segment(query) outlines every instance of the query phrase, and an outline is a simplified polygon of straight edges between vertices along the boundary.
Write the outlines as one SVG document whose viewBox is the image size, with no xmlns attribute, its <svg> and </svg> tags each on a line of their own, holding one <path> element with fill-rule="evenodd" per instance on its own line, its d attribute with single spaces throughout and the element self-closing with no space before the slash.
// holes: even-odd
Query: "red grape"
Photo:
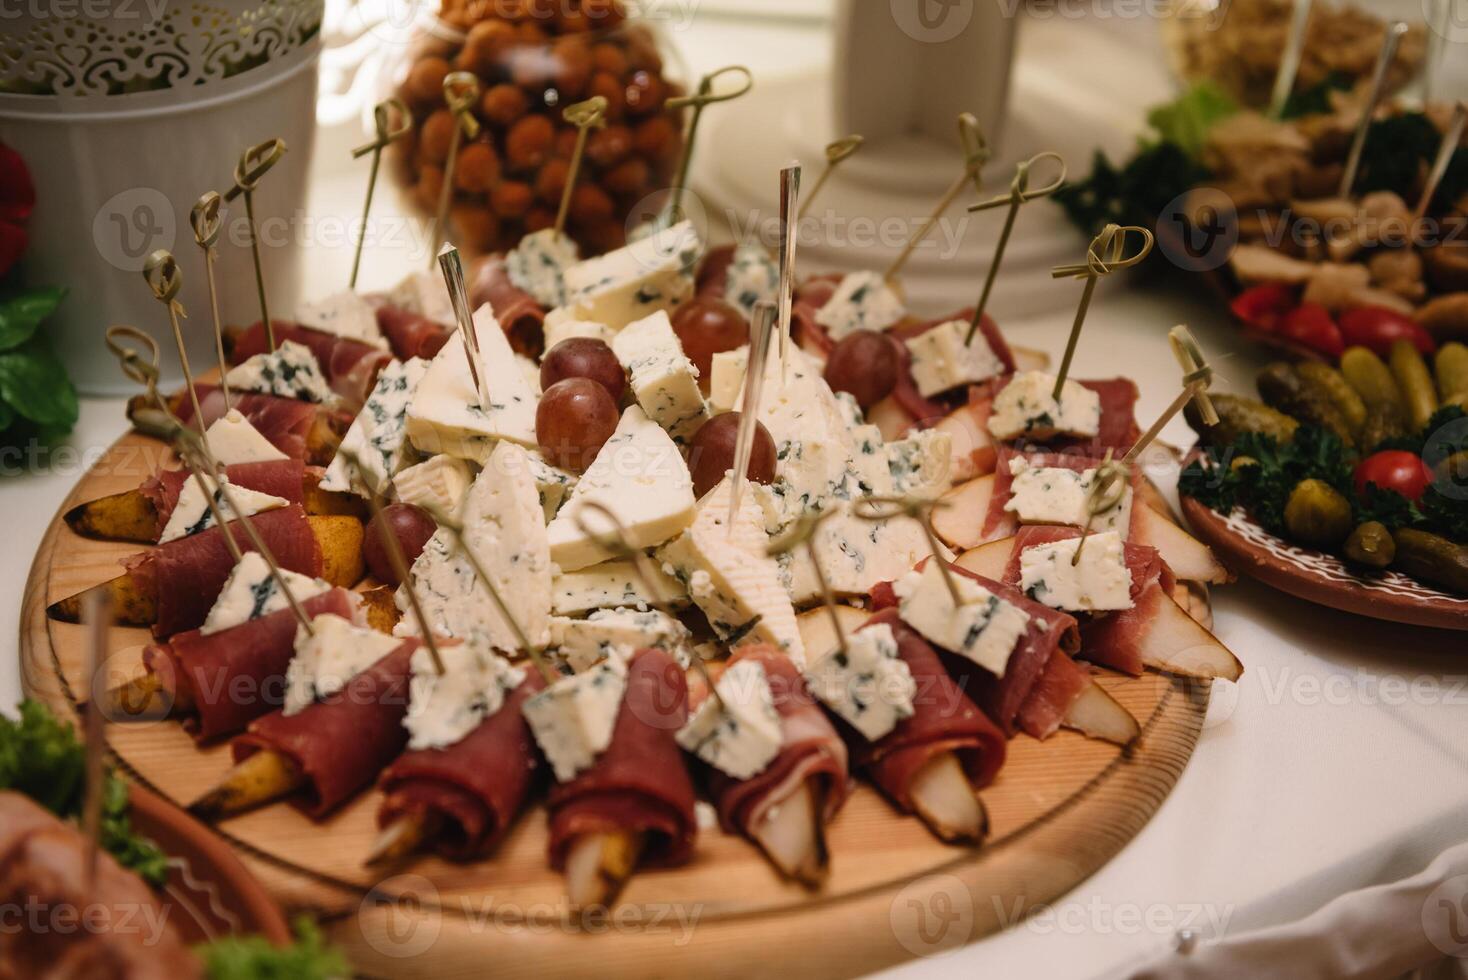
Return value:
<svg viewBox="0 0 1468 980">
<path fill-rule="evenodd" d="M 562 379 L 543 391 L 536 415 L 536 434 L 541 451 L 552 464 L 580 473 L 589 466 L 603 445 L 616 429 L 620 416 L 617 404 L 602 384 L 584 377 Z"/>
<path fill-rule="evenodd" d="M 401 584 L 395 572 L 387 548 L 382 539 L 382 529 L 384 525 L 397 542 L 407 565 L 411 566 L 437 529 L 436 523 L 423 509 L 411 504 L 396 502 L 388 505 L 368 522 L 363 543 L 363 555 L 369 570 L 374 577 L 389 586 L 396 587 Z"/>
<path fill-rule="evenodd" d="M 713 417 L 701 426 L 691 441 L 688 452 L 690 468 L 696 496 L 701 497 L 716 486 L 733 469 L 741 416 L 739 412 L 728 412 Z M 776 451 L 773 439 L 762 423 L 756 422 L 754 439 L 746 472 L 747 480 L 768 485 L 775 477 Z"/>
<path fill-rule="evenodd" d="M 722 300 L 706 297 L 695 297 L 678 308 L 672 318 L 672 327 L 679 339 L 685 354 L 698 369 L 700 386 L 706 395 L 708 391 L 713 354 L 736 349 L 749 342 L 749 325 L 738 309 Z"/>
</svg>

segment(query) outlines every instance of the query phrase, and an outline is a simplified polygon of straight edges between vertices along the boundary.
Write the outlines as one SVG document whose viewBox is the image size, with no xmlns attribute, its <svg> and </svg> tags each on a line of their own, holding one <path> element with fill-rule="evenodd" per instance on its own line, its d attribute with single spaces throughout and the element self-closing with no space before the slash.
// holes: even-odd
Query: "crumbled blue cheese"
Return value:
<svg viewBox="0 0 1468 980">
<path fill-rule="evenodd" d="M 258 393 L 322 404 L 333 403 L 336 398 L 324 376 L 313 352 L 307 347 L 293 341 L 284 341 L 274 351 L 257 354 L 229 370 L 225 377 L 225 383 L 232 390 Z"/>
<path fill-rule="evenodd" d="M 339 492 L 353 492 L 365 497 L 374 494 L 386 495 L 393 477 L 416 459 L 416 454 L 407 438 L 406 427 L 407 413 L 414 392 L 428 370 L 427 362 L 414 357 L 406 362 L 393 361 L 382 369 L 372 391 L 346 434 L 321 483 L 322 489 Z M 355 464 L 348 460 L 347 453 L 356 455 L 360 461 Z"/>
<path fill-rule="evenodd" d="M 649 595 L 631 560 L 622 559 L 605 562 L 572 572 L 562 572 L 556 569 L 552 579 L 552 610 L 558 616 L 575 616 L 592 610 L 628 607 L 643 610 L 653 608 L 655 597 Z M 674 606 L 685 606 L 690 601 L 685 585 L 662 570 L 658 562 L 648 561 L 647 566 L 660 593 L 657 599 Z"/>
<path fill-rule="evenodd" d="M 1010 440 L 1023 436 L 1042 441 L 1057 435 L 1095 437 L 1099 432 L 1101 410 L 1099 394 L 1067 378 L 1058 403 L 1052 396 L 1057 377 L 1038 371 L 1017 372 L 1007 385 L 994 399 L 988 426 L 992 435 L 1001 440 Z"/>
<path fill-rule="evenodd" d="M 297 306 L 295 321 L 301 326 L 385 349 L 389 344 L 379 328 L 374 307 L 361 295 L 350 289 L 338 292 L 318 301 Z"/>
<path fill-rule="evenodd" d="M 1023 457 L 1015 457 L 1010 463 L 1012 498 L 1003 505 L 1006 511 L 1016 514 L 1021 523 L 1084 527 L 1089 520 L 1092 531 L 1116 530 L 1124 539 L 1129 529 L 1133 498 L 1132 488 L 1127 486 L 1116 506 L 1092 518 L 1088 515 L 1088 501 L 1098 471 L 1094 468 L 1078 471 L 1063 467 L 1036 467 Z"/>
<path fill-rule="evenodd" d="M 976 332 L 971 343 L 964 343 L 971 325 L 966 320 L 951 320 L 938 325 L 906 341 L 910 357 L 910 370 L 919 392 L 926 398 L 958 387 L 990 379 L 1004 373 L 1005 365 L 992 349 L 982 332 Z"/>
<path fill-rule="evenodd" d="M 900 658 L 897 643 L 890 624 L 880 623 L 863 629 L 849 636 L 844 650 L 838 648 L 822 658 L 806 675 L 815 696 L 870 741 L 877 741 L 892 731 L 900 721 L 913 716 L 916 686 L 906 662 Z"/>
<path fill-rule="evenodd" d="M 830 299 L 816 314 L 816 321 L 825 328 L 832 339 L 838 341 L 854 331 L 861 329 L 882 331 L 898 323 L 907 313 L 901 299 L 880 274 L 869 271 L 847 274 L 841 281 Z"/>
<path fill-rule="evenodd" d="M 443 748 L 456 744 L 501 709 L 507 696 L 524 681 L 525 671 L 480 645 L 468 643 L 438 645 L 444 671 L 440 675 L 428 647 L 420 645 L 411 655 L 410 706 L 402 724 L 410 732 L 408 746 L 412 750 Z"/>
<path fill-rule="evenodd" d="M 966 657 L 998 677 L 1004 676 L 1011 654 L 1029 627 L 1030 616 L 1014 604 L 998 597 L 978 583 L 956 571 L 951 574 L 962 602 L 956 608 L 937 562 L 929 562 L 921 572 L 910 572 L 894 583 L 894 590 L 900 601 L 901 619 L 935 645 Z"/>
<path fill-rule="evenodd" d="M 660 310 L 627 326 L 612 339 L 612 350 L 628 373 L 633 394 L 647 415 L 660 425 L 680 444 L 687 444 L 710 415 L 700 391 L 698 369 L 684 353 L 666 312 Z"/>
<path fill-rule="evenodd" d="M 582 672 L 609 656 L 627 659 L 639 648 L 656 648 L 668 651 L 685 669 L 692 661 L 692 634 L 681 622 L 659 611 L 619 608 L 595 610 L 584 620 L 556 617 L 551 619 L 551 644 L 574 672 Z"/>
<path fill-rule="evenodd" d="M 544 308 L 560 307 L 566 302 L 565 271 L 580 260 L 578 245 L 570 237 L 550 227 L 524 236 L 516 247 L 505 256 L 506 271 L 512 283 L 535 298 L 536 302 Z"/>
<path fill-rule="evenodd" d="M 575 316 L 574 311 L 564 307 L 558 307 L 547 314 L 543 323 L 544 343 L 545 351 L 548 352 L 561 342 L 568 339 L 583 338 L 599 340 L 609 345 L 616 332 L 605 324 L 593 321 L 579 319 Z"/>
<path fill-rule="evenodd" d="M 399 471 L 392 480 L 394 495 L 398 501 L 422 507 L 430 513 L 441 513 L 457 521 L 460 517 L 464 500 L 475 478 L 474 472 L 466 461 L 447 455 L 438 455 Z"/>
<path fill-rule="evenodd" d="M 296 714 L 316 701 L 341 691 L 352 678 L 371 667 L 401 645 L 402 641 L 386 634 L 361 626 L 334 614 L 323 614 L 312 619 L 310 634 L 302 624 L 297 626 L 294 646 L 295 654 L 287 669 L 283 712 L 287 717 Z"/>
<path fill-rule="evenodd" d="M 685 221 L 601 256 L 586 260 L 566 269 L 564 277 L 568 305 L 576 318 L 605 324 L 615 332 L 659 310 L 669 312 L 691 296 L 693 291 L 691 271 L 702 251 L 702 242 L 692 222 Z"/>
<path fill-rule="evenodd" d="M 389 292 L 388 302 L 406 311 L 420 315 L 443 325 L 452 326 L 457 322 L 445 280 L 437 268 L 430 270 L 423 270 L 408 275 Z"/>
<path fill-rule="evenodd" d="M 564 677 L 524 702 L 522 710 L 536 740 L 551 765 L 558 781 L 566 782 L 594 764 L 596 758 L 610 743 L 627 683 L 627 664 L 619 658 L 608 658 L 585 672 Z"/>
<path fill-rule="evenodd" d="M 258 552 L 246 552 L 232 570 L 200 629 L 201 634 L 208 635 L 241 625 L 249 621 L 289 608 L 289 600 L 281 591 L 264 558 Z M 281 573 L 293 597 L 300 603 L 330 590 L 332 586 L 323 580 L 283 569 Z"/>
<path fill-rule="evenodd" d="M 889 459 L 891 448 L 885 443 L 879 427 L 873 425 L 858 424 L 851 429 L 852 449 L 845 496 L 854 499 L 866 496 L 892 496 L 896 491 Z"/>
<path fill-rule="evenodd" d="M 1074 612 L 1091 612 L 1128 609 L 1134 605 L 1130 595 L 1131 577 L 1126 561 L 1124 542 L 1116 531 L 1108 531 L 1027 548 L 1020 554 L 1020 588 L 1030 597 L 1053 608 Z M 1081 555 L 1077 563 L 1073 563 L 1078 547 Z"/>
<path fill-rule="evenodd" d="M 752 318 L 755 306 L 762 301 L 774 302 L 778 296 L 779 284 L 779 266 L 763 246 L 745 244 L 737 247 L 727 271 L 724 300 L 739 309 L 747 319 Z"/>
<path fill-rule="evenodd" d="M 287 506 L 289 502 L 283 498 L 249 489 L 215 477 L 203 475 L 202 479 L 209 488 L 209 495 L 201 488 L 198 476 L 190 475 L 184 482 L 180 494 L 160 537 L 159 544 L 196 534 L 215 526 L 214 512 L 209 503 L 210 494 L 226 522 L 238 516 L 248 517 Z M 225 497 L 225 492 L 242 513 L 236 514 Z"/>
<path fill-rule="evenodd" d="M 287 455 L 273 445 L 236 409 L 232 409 L 208 426 L 205 435 L 206 444 L 213 461 L 221 466 L 289 459 Z"/>
<path fill-rule="evenodd" d="M 907 438 L 887 444 L 887 458 L 894 494 L 928 500 L 939 498 L 950 487 L 953 469 L 952 434 L 935 428 L 916 432 Z"/>
<path fill-rule="evenodd" d="M 779 753 L 783 739 L 780 717 L 774 705 L 772 692 L 762 664 L 753 659 L 739 661 L 725 671 L 716 686 L 718 697 L 708 696 L 675 736 L 679 745 L 699 758 L 737 780 L 746 780 L 764 771 Z"/>
</svg>

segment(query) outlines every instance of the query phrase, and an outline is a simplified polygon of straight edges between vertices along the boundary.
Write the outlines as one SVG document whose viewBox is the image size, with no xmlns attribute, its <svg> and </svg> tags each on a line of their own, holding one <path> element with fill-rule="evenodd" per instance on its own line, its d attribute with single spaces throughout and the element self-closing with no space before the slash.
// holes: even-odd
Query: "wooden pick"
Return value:
<svg viewBox="0 0 1468 980">
<path fill-rule="evenodd" d="M 964 604 L 956 580 L 943 555 L 940 543 L 932 528 L 930 516 L 932 510 L 947 506 L 945 502 L 908 497 L 866 496 L 853 503 L 853 512 L 860 519 L 873 522 L 883 522 L 904 515 L 917 522 L 924 532 L 932 559 L 936 564 L 956 610 Z"/>
<path fill-rule="evenodd" d="M 554 226 L 556 236 L 563 234 L 590 130 L 594 128 L 600 129 L 606 127 L 605 116 L 609 102 L 604 96 L 595 96 L 590 99 L 568 106 L 563 113 L 563 119 L 577 128 L 577 134 Z"/>
<path fill-rule="evenodd" d="M 1408 31 L 1408 25 L 1402 21 L 1396 21 L 1390 25 L 1386 31 L 1373 73 L 1366 103 L 1354 134 L 1338 190 L 1338 197 L 1349 198 L 1357 175 L 1368 132 L 1374 117 L 1376 109 L 1384 93 L 1387 74 L 1395 57 L 1401 40 Z"/>
<path fill-rule="evenodd" d="M 474 139 L 479 135 L 480 126 L 472 111 L 479 98 L 481 86 L 478 78 L 472 72 L 456 71 L 446 75 L 443 82 L 444 100 L 455 120 L 443 171 L 443 180 L 434 219 L 430 267 L 446 237 L 447 218 L 453 191 L 458 152 L 463 139 Z"/>
<path fill-rule="evenodd" d="M 775 313 L 774 305 L 764 300 L 756 305 L 751 326 L 749 358 L 746 371 L 739 429 L 737 435 L 731 480 L 730 500 L 727 531 L 732 537 L 758 422 L 757 412 L 761 396 Z"/>
<path fill-rule="evenodd" d="M 1294 0 L 1294 7 L 1286 42 L 1275 78 L 1268 110 L 1268 116 L 1277 120 L 1281 117 L 1293 88 L 1301 60 L 1306 34 L 1306 29 L 1311 12 L 1312 0 Z"/>
<path fill-rule="evenodd" d="M 459 251 L 454 245 L 445 243 L 437 256 L 461 335 L 466 357 L 479 399 L 479 406 L 487 411 L 490 401 L 487 380 L 481 371 L 480 350 L 477 333 L 470 310 Z"/>
<path fill-rule="evenodd" d="M 974 115 L 970 113 L 962 113 L 958 118 L 960 141 L 964 155 L 963 169 L 946 191 L 933 211 L 910 239 L 883 276 L 889 284 L 895 281 L 913 252 L 924 239 L 961 193 L 965 184 L 972 180 L 976 192 L 982 192 L 981 170 L 991 157 L 991 151 Z"/>
<path fill-rule="evenodd" d="M 806 551 L 822 594 L 822 601 L 828 612 L 838 643 L 837 649 L 844 653 L 847 649 L 847 639 L 836 609 L 836 600 L 820 564 L 815 547 L 815 535 L 821 524 L 837 512 L 833 509 L 815 513 L 806 512 L 780 537 L 768 545 L 766 552 L 771 557 L 786 554 L 803 545 Z"/>
<path fill-rule="evenodd" d="M 194 380 L 180 326 L 179 319 L 187 315 L 177 297 L 182 284 L 182 278 L 174 256 L 166 250 L 159 249 L 150 254 L 144 265 L 143 276 L 157 299 L 165 305 L 176 346 L 180 364 L 195 416 L 195 422 L 202 434 L 205 428 Z M 221 376 L 221 388 L 225 381 Z"/>
<path fill-rule="evenodd" d="M 1117 462 L 1112 460 L 1112 451 L 1108 449 L 1104 460 L 1098 468 L 1086 500 L 1087 518 L 1071 560 L 1072 568 L 1078 565 L 1084 545 L 1091 533 L 1095 519 L 1117 507 L 1124 498 L 1126 487 L 1130 479 L 1130 471 L 1126 461 Z"/>
<path fill-rule="evenodd" d="M 1174 355 L 1183 370 L 1182 390 L 1146 432 L 1135 442 L 1121 462 L 1129 466 L 1139 458 L 1141 452 L 1152 442 L 1171 419 L 1191 401 L 1196 402 L 1205 425 L 1216 425 L 1219 419 L 1208 392 L 1213 374 L 1190 330 L 1184 325 L 1176 325 L 1169 333 L 1168 338 Z"/>
<path fill-rule="evenodd" d="M 829 143 L 825 149 L 826 165 L 799 209 L 797 219 L 804 218 L 817 197 L 839 164 L 855 154 L 864 145 L 864 136 L 854 134 Z"/>
<path fill-rule="evenodd" d="M 1414 227 L 1422 220 L 1430 206 L 1439 185 L 1446 172 L 1461 141 L 1468 116 L 1468 107 L 1461 101 L 1456 104 L 1432 165 L 1412 217 L 1412 223 Z"/>
<path fill-rule="evenodd" d="M 969 213 L 984 211 L 1007 203 L 1009 207 L 1000 234 L 993 258 L 987 271 L 983 287 L 965 339 L 965 346 L 971 344 L 979 328 L 1019 210 L 1027 201 L 1052 194 L 1063 186 L 1067 176 L 1066 164 L 1061 156 L 1053 151 L 1045 151 L 1019 163 L 1008 194 L 997 196 L 969 207 Z M 1051 183 L 1035 190 L 1029 190 L 1030 171 L 1036 164 L 1045 159 L 1053 159 L 1059 165 L 1059 174 Z"/>
<path fill-rule="evenodd" d="M 159 347 L 156 340 L 145 332 L 129 325 L 114 325 L 107 328 L 104 339 L 105 345 L 118 360 L 124 376 L 145 388 L 145 400 L 152 407 L 144 410 L 148 412 L 160 412 L 159 418 L 146 423 L 147 428 L 154 430 L 170 425 L 174 418 L 158 388 L 160 356 Z M 146 358 L 135 348 L 126 345 L 121 341 L 125 338 L 139 343 L 150 352 Z M 143 424 L 142 417 L 135 417 L 135 424 Z"/>
<path fill-rule="evenodd" d="M 236 166 L 233 177 L 235 184 L 224 194 L 224 201 L 229 202 L 242 194 L 245 204 L 252 257 L 262 320 L 265 327 L 269 350 L 273 353 L 276 348 L 276 340 L 270 316 L 259 248 L 257 228 L 253 205 L 253 194 L 261 177 L 276 164 L 286 151 L 286 143 L 277 138 L 252 146 L 245 150 Z"/>
<path fill-rule="evenodd" d="M 97 681 L 108 656 L 112 615 L 110 594 L 105 590 L 93 590 L 85 596 L 82 619 L 86 626 L 88 638 L 86 673 L 89 697 L 84 718 L 85 776 L 82 821 L 82 829 L 88 843 L 85 877 L 87 892 L 92 892 L 96 879 L 101 842 L 101 817 L 105 792 L 105 770 L 103 760 L 105 741 L 105 713 L 97 696 Z"/>
<path fill-rule="evenodd" d="M 753 87 L 753 76 L 749 69 L 741 65 L 730 65 L 703 76 L 696 91 L 690 94 L 667 99 L 664 109 L 675 110 L 692 107 L 692 113 L 686 128 L 682 150 L 674 184 L 671 188 L 668 204 L 663 212 L 662 225 L 666 227 L 676 223 L 682 211 L 682 202 L 692 162 L 696 138 L 703 111 L 709 105 L 733 100 L 746 94 Z M 714 88 L 716 80 L 730 74 L 742 76 L 742 84 L 735 88 L 715 93 Z"/>
<path fill-rule="evenodd" d="M 223 380 L 228 368 L 224 350 L 222 322 L 220 317 L 214 264 L 217 257 L 215 246 L 222 230 L 221 209 L 223 199 L 217 192 L 208 191 L 199 198 L 191 210 L 190 219 L 196 242 L 204 252 L 206 277 L 211 309 L 217 359 L 220 376 L 220 388 L 226 412 L 231 410 L 231 395 Z"/>
<path fill-rule="evenodd" d="M 355 247 L 353 263 L 348 287 L 355 290 L 362 253 L 382 152 L 388 145 L 409 133 L 412 127 L 412 116 L 400 99 L 392 98 L 374 105 L 373 115 L 375 135 L 373 140 L 353 149 L 352 154 L 354 160 L 370 153 L 372 157 L 364 203 L 361 226 Z M 395 115 L 397 122 L 395 126 L 392 120 Z"/>
<path fill-rule="evenodd" d="M 1089 245 L 1085 264 L 1055 267 L 1052 271 L 1052 278 L 1072 277 L 1085 279 L 1085 284 L 1056 380 L 1052 397 L 1058 402 L 1072 363 L 1076 347 L 1097 282 L 1103 276 L 1135 265 L 1143 260 L 1151 251 L 1154 241 L 1152 233 L 1144 227 L 1107 224 Z M 1126 239 L 1129 232 L 1137 232 L 1142 238 L 1142 246 L 1135 255 L 1125 256 Z"/>
<path fill-rule="evenodd" d="M 802 171 L 798 164 L 781 169 L 780 175 L 780 201 L 781 231 L 779 261 L 779 351 L 783 384 L 788 372 L 788 351 L 791 341 L 791 323 L 796 255 L 799 235 L 797 215 Z"/>
</svg>

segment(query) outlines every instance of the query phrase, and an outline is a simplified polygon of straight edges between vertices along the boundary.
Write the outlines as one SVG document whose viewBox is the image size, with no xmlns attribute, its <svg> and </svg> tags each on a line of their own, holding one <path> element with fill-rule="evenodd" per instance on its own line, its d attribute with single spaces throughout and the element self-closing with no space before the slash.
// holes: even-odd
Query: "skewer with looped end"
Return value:
<svg viewBox="0 0 1468 980">
<path fill-rule="evenodd" d="M 1217 425 L 1219 418 L 1208 392 L 1213 379 L 1213 371 L 1206 361 L 1196 340 L 1186 326 L 1179 324 L 1169 331 L 1168 338 L 1173 354 L 1183 371 L 1182 390 L 1152 425 L 1138 439 L 1124 457 L 1123 463 L 1131 466 L 1171 419 L 1191 401 L 1195 401 L 1205 425 Z"/>
<path fill-rule="evenodd" d="M 885 273 L 884 278 L 889 284 L 895 282 L 911 255 L 962 192 L 964 185 L 972 180 L 976 193 L 982 193 L 982 169 L 991 157 L 991 151 L 974 115 L 970 113 L 961 113 L 958 118 L 959 136 L 964 155 L 963 170 L 948 188 L 931 214 L 913 235 Z"/>
<path fill-rule="evenodd" d="M 1052 396 L 1058 403 L 1070 369 L 1078 341 L 1097 283 L 1101 277 L 1138 264 L 1150 253 L 1154 244 L 1153 232 L 1141 226 L 1120 226 L 1108 223 L 1089 245 L 1085 263 L 1054 267 L 1052 271 L 1052 278 L 1080 278 L 1086 280 L 1056 379 Z M 1126 254 L 1126 239 L 1130 232 L 1137 232 L 1142 238 L 1142 244 L 1135 254 Z"/>
<path fill-rule="evenodd" d="M 1454 109 L 1412 215 L 1412 225 L 1415 240 L 1417 228 L 1426 214 L 1441 182 L 1460 144 L 1468 117 L 1468 107 L 1461 101 L 1455 104 Z"/>
<path fill-rule="evenodd" d="M 412 127 L 412 115 L 400 99 L 392 98 L 375 105 L 373 110 L 374 138 L 352 150 L 352 158 L 356 160 L 367 154 L 372 154 L 360 228 L 354 252 L 354 257 L 348 287 L 355 290 L 364 243 L 367 236 L 367 228 L 382 152 L 389 145 L 409 133 Z M 392 123 L 395 115 L 397 123 Z"/>
<path fill-rule="evenodd" d="M 781 169 L 780 177 L 780 205 L 781 233 L 779 255 L 778 311 L 779 315 L 781 378 L 784 385 L 788 370 L 788 351 L 791 341 L 791 327 L 796 256 L 799 235 L 797 214 L 802 171 L 798 164 Z"/>
<path fill-rule="evenodd" d="M 558 237 L 563 234 L 590 130 L 606 128 L 605 118 L 609 103 L 604 96 L 595 96 L 590 99 L 567 106 L 562 115 L 564 120 L 577 128 L 577 133 L 554 226 L 554 234 Z"/>
<path fill-rule="evenodd" d="M 258 234 L 253 204 L 253 193 L 262 177 L 281 159 L 287 148 L 283 139 L 275 138 L 247 148 L 236 165 L 233 176 L 234 184 L 224 195 L 223 199 L 227 203 L 242 195 L 245 205 L 253 264 L 262 321 L 265 327 L 269 351 L 275 352 L 276 339 L 269 311 L 258 239 Z"/>
<path fill-rule="evenodd" d="M 1051 195 L 1063 186 L 1068 175 L 1064 159 L 1055 151 L 1045 151 L 1018 163 L 1008 194 L 999 195 L 968 207 L 970 213 L 980 212 L 1007 204 L 1008 209 L 965 340 L 965 346 L 971 345 L 984 316 L 989 298 L 1005 253 L 1020 207 L 1031 200 Z M 1059 172 L 1053 181 L 1033 191 L 1029 187 L 1031 170 L 1043 160 L 1053 160 L 1059 165 Z"/>
<path fill-rule="evenodd" d="M 1097 470 L 1085 503 L 1087 518 L 1071 560 L 1072 568 L 1078 565 L 1086 542 L 1092 531 L 1095 519 L 1115 509 L 1123 501 L 1130 478 L 1130 470 L 1126 461 L 1116 461 L 1112 459 L 1112 451 L 1108 448 L 1105 458 Z"/>
<path fill-rule="evenodd" d="M 455 174 L 459 149 L 464 139 L 472 140 L 478 137 L 481 127 L 473 112 L 479 98 L 481 86 L 479 79 L 472 72 L 455 71 L 447 74 L 443 81 L 444 100 L 454 120 L 448 150 L 443 169 L 443 180 L 433 222 L 432 247 L 429 253 L 430 268 L 445 238 L 449 208 L 454 189 Z"/>
<path fill-rule="evenodd" d="M 103 757 L 105 742 L 104 732 L 105 712 L 97 709 L 95 704 L 89 704 L 84 716 L 85 734 L 85 788 L 83 802 L 82 828 L 88 844 L 85 878 L 87 892 L 92 892 L 96 879 L 100 842 L 105 775 Z M 89 695 L 95 698 L 95 686 L 108 657 L 109 635 L 112 619 L 110 597 L 105 593 L 91 593 L 85 603 L 82 617 L 88 633 L 86 672 Z"/>
<path fill-rule="evenodd" d="M 196 243 L 203 250 L 207 286 L 211 309 L 216 353 L 220 375 L 220 389 L 226 413 L 231 410 L 231 397 L 228 387 L 223 381 L 228 369 L 224 348 L 222 323 L 219 310 L 217 286 L 214 264 L 217 258 L 216 244 L 221 233 L 223 225 L 220 213 L 223 199 L 216 191 L 208 191 L 197 200 L 190 212 L 190 220 Z"/>
<path fill-rule="evenodd" d="M 1402 39 L 1409 31 L 1408 25 L 1403 21 L 1395 21 L 1386 30 L 1373 72 L 1367 97 L 1350 146 L 1338 189 L 1337 197 L 1350 198 L 1352 194 L 1369 130 L 1374 120 L 1375 112 L 1385 92 L 1387 76 Z"/>
<path fill-rule="evenodd" d="M 733 535 L 758 423 L 758 410 L 765 379 L 765 370 L 775 318 L 775 306 L 765 300 L 756 305 L 751 325 L 749 357 L 745 375 L 744 392 L 732 470 L 727 530 L 729 537 Z"/>
<path fill-rule="evenodd" d="M 182 283 L 182 278 L 174 256 L 166 250 L 159 249 L 150 254 L 144 264 L 143 275 L 154 295 L 166 308 L 179 359 L 181 369 L 194 413 L 195 422 L 201 433 L 205 431 L 204 421 L 179 321 L 180 317 L 188 316 L 177 299 Z M 221 375 L 221 387 L 225 381 Z"/>
<path fill-rule="evenodd" d="M 668 202 L 661 214 L 658 223 L 661 229 L 677 223 L 682 213 L 682 201 L 686 188 L 702 113 L 707 106 L 736 99 L 748 93 L 753 86 L 753 75 L 747 67 L 740 65 L 731 65 L 702 76 L 696 92 L 667 99 L 664 109 L 675 110 L 691 107 L 693 111 L 686 128 L 675 180 L 670 190 Z M 742 85 L 722 91 L 715 91 L 715 83 L 721 76 L 732 75 L 742 76 Z"/>
<path fill-rule="evenodd" d="M 469 306 L 462 264 L 458 249 L 451 244 L 444 244 L 438 254 L 438 263 L 444 278 L 462 340 L 466 359 L 479 399 L 479 406 L 486 409 L 490 403 L 489 390 L 482 369 L 478 335 Z"/>
<path fill-rule="evenodd" d="M 797 219 L 803 219 L 807 214 L 822 190 L 839 165 L 860 150 L 864 143 L 864 137 L 858 134 L 852 134 L 827 144 L 824 153 L 826 165 L 812 187 L 809 194 L 799 208 Z"/>
<path fill-rule="evenodd" d="M 930 515 L 933 510 L 949 505 L 940 500 L 927 500 L 913 497 L 867 496 L 855 501 L 852 508 L 854 514 L 860 519 L 871 522 L 881 522 L 904 516 L 913 519 L 924 532 L 932 559 L 936 564 L 955 609 L 963 605 L 963 600 L 938 538 L 932 527 Z"/>
</svg>

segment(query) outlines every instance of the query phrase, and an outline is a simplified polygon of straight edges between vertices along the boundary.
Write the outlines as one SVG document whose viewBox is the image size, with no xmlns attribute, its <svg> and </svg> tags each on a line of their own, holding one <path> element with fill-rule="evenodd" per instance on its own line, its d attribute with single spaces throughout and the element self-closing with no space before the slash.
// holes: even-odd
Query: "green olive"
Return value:
<svg viewBox="0 0 1468 980">
<path fill-rule="evenodd" d="M 1376 569 L 1383 569 L 1390 565 L 1395 556 L 1395 542 L 1386 526 L 1376 521 L 1367 521 L 1356 527 L 1347 539 L 1343 547 L 1343 551 L 1347 559 L 1357 564 Z"/>
</svg>

